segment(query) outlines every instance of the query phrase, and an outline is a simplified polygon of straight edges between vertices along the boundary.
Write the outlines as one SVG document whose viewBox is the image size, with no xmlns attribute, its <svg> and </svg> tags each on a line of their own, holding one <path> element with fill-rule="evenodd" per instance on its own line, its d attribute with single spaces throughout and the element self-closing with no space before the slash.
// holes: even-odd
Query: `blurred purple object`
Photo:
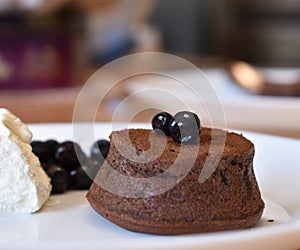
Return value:
<svg viewBox="0 0 300 250">
<path fill-rule="evenodd" d="M 0 33 L 0 90 L 9 89 L 40 89 L 56 87 L 65 87 L 71 85 L 73 81 L 74 55 L 74 46 L 72 37 L 68 34 L 43 31 L 36 32 L 24 30 L 11 30 L 10 32 Z"/>
</svg>

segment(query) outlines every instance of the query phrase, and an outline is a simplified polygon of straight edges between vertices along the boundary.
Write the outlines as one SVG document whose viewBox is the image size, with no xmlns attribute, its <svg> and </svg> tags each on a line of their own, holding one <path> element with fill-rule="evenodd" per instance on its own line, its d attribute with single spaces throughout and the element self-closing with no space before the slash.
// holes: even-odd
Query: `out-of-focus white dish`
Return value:
<svg viewBox="0 0 300 250">
<path fill-rule="evenodd" d="M 138 81 L 134 80 L 127 83 L 127 90 L 129 94 L 135 96 L 135 103 L 132 105 L 140 105 L 146 107 L 155 107 L 158 105 L 164 109 L 173 112 L 179 109 L 189 108 L 198 113 L 206 124 L 211 124 L 209 120 L 214 118 L 213 112 L 206 114 L 206 106 L 213 105 L 217 106 L 221 104 L 224 110 L 227 127 L 240 128 L 244 128 L 261 131 L 287 130 L 300 131 L 300 98 L 296 97 L 287 97 L 263 96 L 251 94 L 236 84 L 232 79 L 226 70 L 218 68 L 214 69 L 204 69 L 202 70 L 209 80 L 209 84 L 214 88 L 216 96 L 204 92 L 198 93 L 200 98 L 192 91 L 186 87 L 191 82 L 197 82 L 197 78 L 199 78 L 199 85 L 204 84 L 203 79 L 199 77 L 199 73 L 194 70 L 178 70 L 163 72 L 163 74 L 171 76 L 175 71 L 176 76 L 181 76 L 186 83 L 184 84 L 172 79 L 163 78 L 158 76 L 140 78 Z M 278 78 L 280 72 L 270 69 L 264 69 L 269 78 Z M 284 71 L 286 77 L 288 72 Z M 217 95 L 219 100 L 215 99 Z"/>
<path fill-rule="evenodd" d="M 299 235 L 300 231 L 300 188 L 299 181 L 300 177 L 299 158 L 300 141 L 284 138 L 252 133 L 243 133 L 246 137 L 253 141 L 256 147 L 256 153 L 254 165 L 256 174 L 266 206 L 262 219 L 256 227 L 249 229 L 214 233 L 174 236 L 165 236 L 151 235 L 131 232 L 117 226 L 106 220 L 92 210 L 85 198 L 86 191 L 71 191 L 61 195 L 52 195 L 40 212 L 35 214 L 25 215 L 0 216 L 0 249 L 30 249 L 43 250 L 62 249 L 66 250 L 86 249 L 90 250 L 99 249 L 237 249 L 296 249 L 300 247 Z M 73 139 L 72 124 L 43 124 L 29 125 L 34 134 L 34 139 L 46 139 L 53 138 L 58 140 Z M 112 129 L 129 127 L 125 124 L 115 124 L 95 124 L 95 138 L 107 138 Z M 149 124 L 134 124 L 133 127 L 145 127 L 149 128 Z M 81 145 L 87 150 L 91 145 Z M 82 144 L 86 143 L 83 139 L 78 142 Z"/>
</svg>

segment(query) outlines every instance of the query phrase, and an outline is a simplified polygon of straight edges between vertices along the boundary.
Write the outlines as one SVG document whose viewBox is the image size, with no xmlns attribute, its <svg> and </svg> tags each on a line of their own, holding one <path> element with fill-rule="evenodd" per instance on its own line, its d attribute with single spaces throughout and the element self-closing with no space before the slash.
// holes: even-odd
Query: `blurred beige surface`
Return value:
<svg viewBox="0 0 300 250">
<path fill-rule="evenodd" d="M 29 123 L 44 122 L 68 122 L 72 120 L 72 115 L 75 101 L 79 92 L 79 88 L 68 88 L 64 89 L 55 89 L 44 91 L 40 90 L 28 91 L 2 91 L 0 94 L 0 106 L 10 109 L 14 113 L 18 116 L 25 122 Z"/>
</svg>

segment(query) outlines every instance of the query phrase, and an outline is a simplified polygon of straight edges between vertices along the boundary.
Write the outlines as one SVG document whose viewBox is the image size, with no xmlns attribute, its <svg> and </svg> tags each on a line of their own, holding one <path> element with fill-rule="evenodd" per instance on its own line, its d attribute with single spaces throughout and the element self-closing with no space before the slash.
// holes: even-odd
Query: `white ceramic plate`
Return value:
<svg viewBox="0 0 300 250">
<path fill-rule="evenodd" d="M 85 198 L 86 191 L 67 192 L 61 195 L 52 195 L 41 211 L 35 214 L 26 215 L 0 216 L 0 249 L 35 249 L 39 250 L 48 249 L 73 249 L 168 249 L 273 249 L 300 249 L 300 187 L 299 183 L 300 177 L 300 141 L 284 138 L 252 133 L 244 133 L 246 137 L 252 140 L 256 146 L 255 171 L 266 206 L 262 219 L 256 227 L 250 229 L 213 233 L 176 236 L 165 236 L 151 235 L 131 232 L 123 229 L 102 218 L 91 209 Z M 45 139 L 54 138 L 60 141 L 73 138 L 71 124 L 49 124 L 40 125 L 30 125 L 30 127 L 34 133 L 34 139 Z M 113 127 L 109 124 L 96 124 L 96 138 L 106 138 Z M 135 124 L 134 127 L 143 127 L 149 125 Z M 87 150 L 90 145 L 83 145 Z M 127 126 L 121 124 L 117 127 Z"/>
</svg>

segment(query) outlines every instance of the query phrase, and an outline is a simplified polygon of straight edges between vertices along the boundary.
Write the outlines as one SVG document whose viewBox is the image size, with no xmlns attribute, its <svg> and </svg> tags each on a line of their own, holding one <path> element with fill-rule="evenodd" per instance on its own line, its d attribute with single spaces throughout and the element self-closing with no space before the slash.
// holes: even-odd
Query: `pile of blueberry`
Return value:
<svg viewBox="0 0 300 250">
<path fill-rule="evenodd" d="M 164 132 L 166 136 L 167 135 L 172 136 L 174 140 L 180 143 L 185 144 L 191 144 L 196 143 L 199 139 L 200 134 L 201 130 L 201 125 L 199 117 L 195 113 L 188 111 L 180 111 L 173 116 L 166 112 L 161 112 L 155 115 L 152 120 L 152 129 L 157 130 Z"/>
<path fill-rule="evenodd" d="M 46 141 L 32 141 L 31 143 L 32 151 L 39 159 L 43 168 L 51 180 L 53 194 L 62 193 L 69 189 L 88 189 L 92 183 L 92 180 L 95 176 L 107 155 L 110 147 L 110 142 L 106 140 L 99 140 L 94 143 L 91 148 L 89 157 L 84 153 L 78 143 L 67 141 L 60 143 L 55 140 L 48 140 Z M 100 152 L 101 154 L 103 157 L 100 156 Z"/>
<path fill-rule="evenodd" d="M 108 153 L 110 146 L 110 141 L 102 139 L 95 142 L 90 149 L 90 155 L 89 157 L 84 153 L 79 144 L 71 141 L 65 141 L 60 143 L 55 140 L 39 141 L 32 141 L 31 143 L 32 151 L 39 159 L 43 168 L 50 178 L 52 186 L 52 193 L 63 193 L 67 190 L 74 189 L 88 189 L 92 183 L 94 178 L 100 167 L 103 163 Z M 201 131 L 201 125 L 199 117 L 195 113 L 188 111 L 182 111 L 177 113 L 173 116 L 166 112 L 160 112 L 154 116 L 151 123 L 154 130 L 161 131 L 168 136 L 172 136 L 175 141 L 184 144 L 190 144 L 195 143 L 199 140 L 199 136 Z"/>
</svg>

